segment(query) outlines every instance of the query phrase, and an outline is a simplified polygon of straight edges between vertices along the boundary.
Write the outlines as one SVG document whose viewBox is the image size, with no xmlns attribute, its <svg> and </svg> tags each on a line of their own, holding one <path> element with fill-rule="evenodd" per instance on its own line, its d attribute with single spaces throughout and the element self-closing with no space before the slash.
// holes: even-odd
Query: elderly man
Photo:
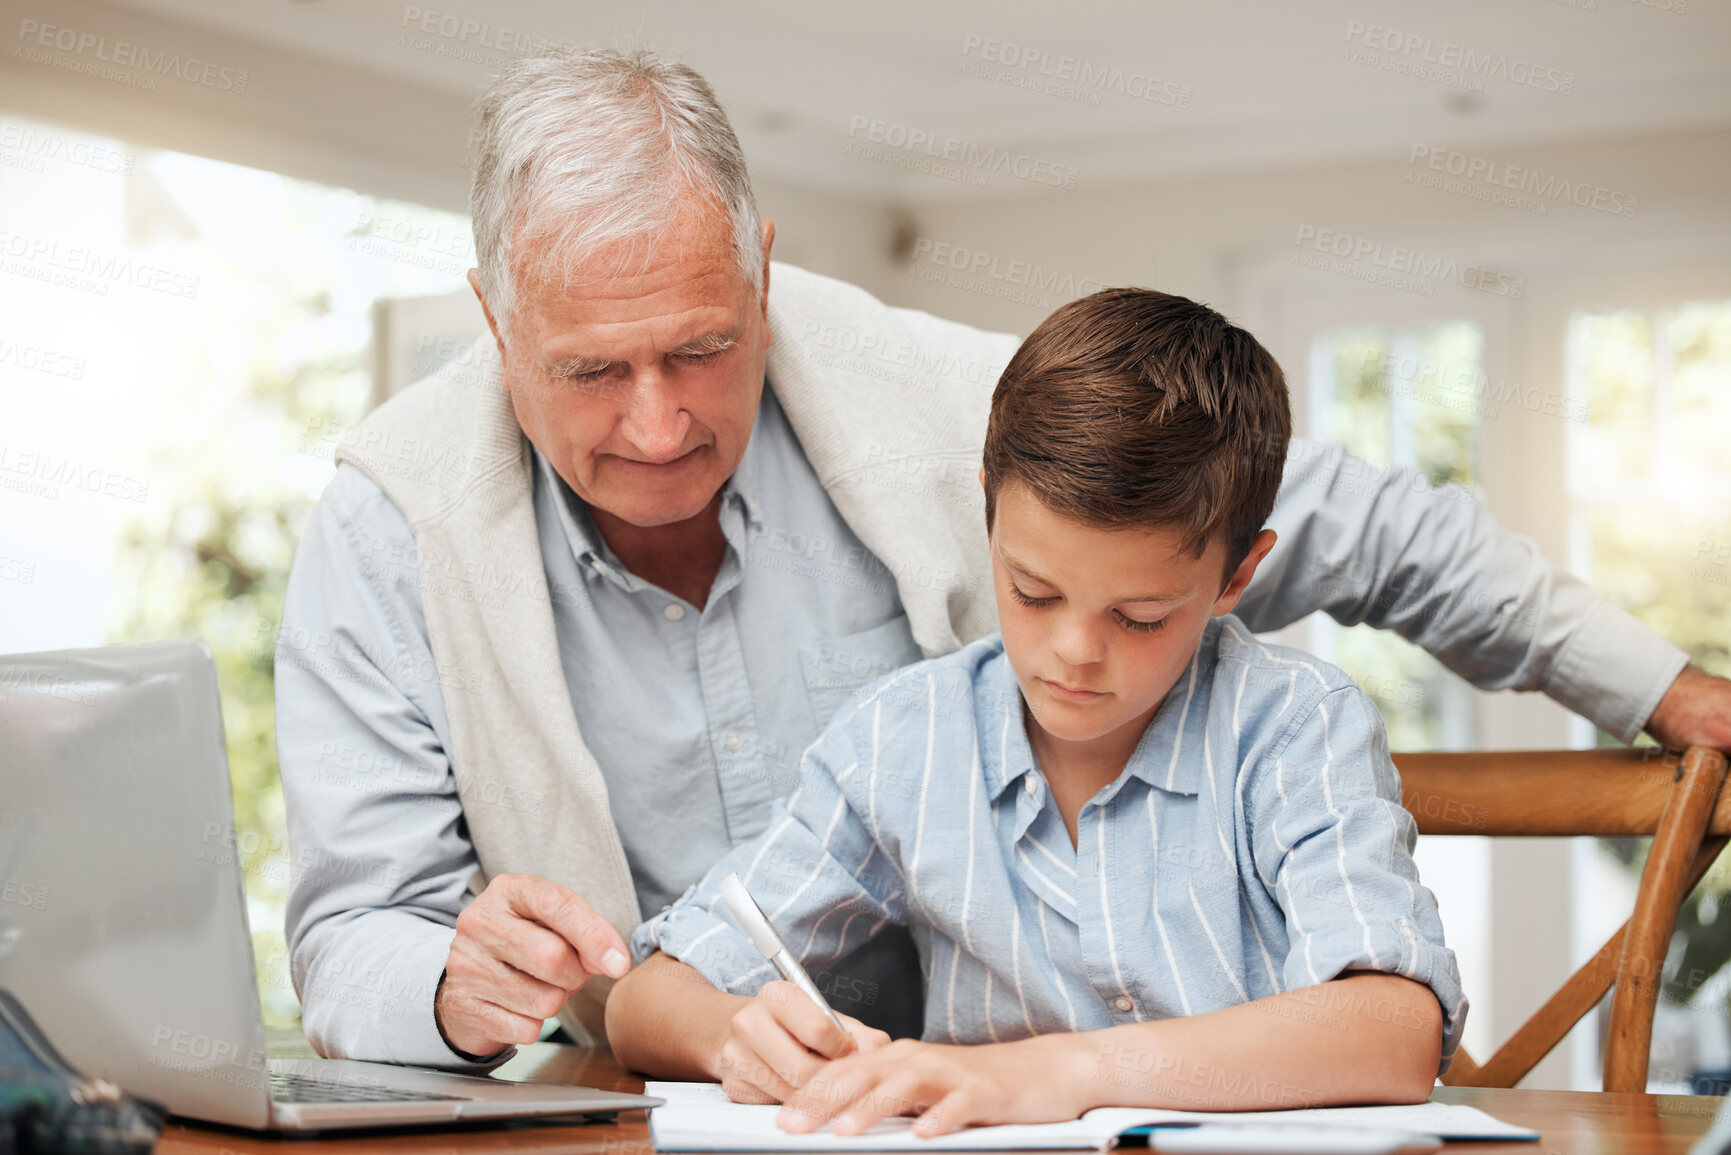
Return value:
<svg viewBox="0 0 1731 1155">
<path fill-rule="evenodd" d="M 629 966 L 623 934 L 682 894 L 726 849 L 762 830 L 773 800 L 792 786 L 800 753 L 854 687 L 902 663 L 951 651 L 995 627 L 976 469 L 991 387 L 1016 340 L 882 305 L 855 288 L 769 261 L 775 228 L 758 218 L 743 157 L 721 108 L 698 74 L 650 55 L 560 52 L 515 65 L 483 97 L 472 205 L 479 267 L 471 274 L 501 358 L 491 376 L 449 371 L 410 389 L 366 419 L 308 525 L 288 590 L 277 660 L 277 738 L 295 860 L 287 927 L 307 1035 L 322 1054 L 477 1070 L 500 1061 L 556 1014 L 578 1035 L 600 1033 L 606 987 Z M 1238 611 L 1256 630 L 1274 629 L 1315 610 L 1400 631 L 1481 687 L 1541 690 L 1628 741 L 1644 727 L 1665 740 L 1729 743 L 1726 684 L 1686 668 L 1683 654 L 1552 566 L 1463 495 L 1296 442 L 1272 523 L 1281 538 Z M 881 939 L 817 977 L 839 1008 L 903 1033 L 920 1021 L 918 964 L 906 936 Z"/>
</svg>

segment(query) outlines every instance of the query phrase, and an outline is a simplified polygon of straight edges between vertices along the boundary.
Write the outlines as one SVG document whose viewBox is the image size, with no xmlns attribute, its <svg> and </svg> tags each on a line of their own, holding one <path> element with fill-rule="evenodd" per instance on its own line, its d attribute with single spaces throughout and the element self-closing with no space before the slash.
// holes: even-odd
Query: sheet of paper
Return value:
<svg viewBox="0 0 1731 1155">
<path fill-rule="evenodd" d="M 1103 1149 L 1128 1127 L 1165 1122 L 1195 1121 L 1230 1124 L 1329 1126 L 1357 1129 L 1396 1130 L 1455 1139 L 1538 1139 L 1536 1132 L 1506 1124 L 1475 1108 L 1453 1104 L 1429 1103 L 1413 1105 L 1232 1113 L 1206 1113 L 1104 1107 L 1073 1121 L 1051 1124 L 980 1127 L 933 1139 L 919 1139 L 911 1132 L 912 1118 L 887 1119 L 862 1136 L 841 1137 L 827 1131 L 790 1136 L 774 1124 L 779 1107 L 731 1103 L 718 1085 L 705 1083 L 650 1082 L 644 1093 L 667 1099 L 667 1105 L 650 1110 L 651 1133 L 658 1151 L 826 1151 Z"/>
<path fill-rule="evenodd" d="M 731 1103 L 718 1085 L 705 1083 L 649 1082 L 644 1094 L 666 1098 L 668 1103 L 649 1112 L 653 1143 L 658 1151 L 892 1151 L 904 1149 L 960 1150 L 1002 1149 L 1023 1150 L 1046 1149 L 1071 1150 L 1103 1147 L 1115 1133 L 1080 1120 L 1056 1124 L 972 1128 L 935 1139 L 921 1139 L 912 1134 L 912 1117 L 885 1120 L 861 1136 L 839 1137 L 826 1129 L 812 1134 L 788 1134 L 774 1124 L 780 1106 Z"/>
</svg>

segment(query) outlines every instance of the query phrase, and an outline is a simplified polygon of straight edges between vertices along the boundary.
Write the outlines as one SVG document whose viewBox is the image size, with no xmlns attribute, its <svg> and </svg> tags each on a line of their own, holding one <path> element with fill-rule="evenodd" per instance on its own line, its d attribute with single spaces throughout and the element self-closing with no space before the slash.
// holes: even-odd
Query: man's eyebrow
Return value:
<svg viewBox="0 0 1731 1155">
<path fill-rule="evenodd" d="M 1036 573 L 1006 550 L 1000 545 L 997 552 L 1008 567 L 1039 583 L 1057 588 L 1052 582 Z M 1151 593 L 1115 599 L 1119 602 L 1154 603 L 1171 603 L 1183 600 L 1184 595 L 1180 593 Z"/>
<path fill-rule="evenodd" d="M 736 326 L 731 329 L 712 331 L 686 342 L 670 351 L 670 355 L 700 355 L 725 351 L 737 344 L 741 334 L 741 326 Z M 614 363 L 608 360 L 577 355 L 563 358 L 547 363 L 547 370 L 553 377 L 563 377 L 598 372 Z"/>
<path fill-rule="evenodd" d="M 728 330 L 719 330 L 704 334 L 675 348 L 671 352 L 676 355 L 698 355 L 723 351 L 737 344 L 741 334 L 741 326 L 737 325 Z"/>
<path fill-rule="evenodd" d="M 605 369 L 611 362 L 606 360 L 581 356 L 571 356 L 547 363 L 546 368 L 550 376 L 557 377 L 566 377 L 595 372 Z"/>
</svg>

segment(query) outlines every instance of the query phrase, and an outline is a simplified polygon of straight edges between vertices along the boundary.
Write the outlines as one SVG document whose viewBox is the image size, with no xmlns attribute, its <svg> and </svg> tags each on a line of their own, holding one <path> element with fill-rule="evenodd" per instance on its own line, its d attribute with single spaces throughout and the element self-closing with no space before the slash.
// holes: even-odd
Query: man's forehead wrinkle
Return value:
<svg viewBox="0 0 1731 1155">
<path fill-rule="evenodd" d="M 732 283 L 740 278 L 732 260 L 701 259 L 669 262 L 629 274 L 615 267 L 597 268 L 595 263 L 570 267 L 557 282 L 542 281 L 532 287 L 531 296 L 541 299 L 551 298 L 560 303 L 579 302 L 636 301 L 700 285 L 707 291 L 730 297 L 738 294 Z M 712 283 L 722 287 L 710 288 Z"/>
<path fill-rule="evenodd" d="M 512 231 L 512 261 L 521 284 L 566 289 L 573 281 L 592 281 L 643 276 L 655 268 L 695 263 L 713 254 L 728 265 L 734 263 L 734 226 L 724 203 L 712 192 L 696 187 L 675 167 L 669 175 L 668 197 L 643 230 L 608 241 L 573 260 L 563 239 L 571 227 L 560 221 L 519 221 Z"/>
<path fill-rule="evenodd" d="M 600 249 L 579 260 L 525 279 L 524 297 L 538 311 L 559 313 L 572 307 L 604 307 L 610 303 L 644 306 L 670 293 L 702 294 L 725 302 L 732 307 L 742 288 L 730 238 L 675 236 L 673 244 L 645 249 L 643 241 L 626 241 Z"/>
</svg>

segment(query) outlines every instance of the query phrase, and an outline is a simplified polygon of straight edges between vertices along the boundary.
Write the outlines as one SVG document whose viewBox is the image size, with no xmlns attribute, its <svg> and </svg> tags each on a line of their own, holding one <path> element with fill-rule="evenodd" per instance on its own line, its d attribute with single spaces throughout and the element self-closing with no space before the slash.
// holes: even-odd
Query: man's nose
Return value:
<svg viewBox="0 0 1731 1155">
<path fill-rule="evenodd" d="M 632 374 L 619 431 L 646 462 L 661 463 L 675 459 L 681 454 L 692 418 L 681 406 L 681 401 L 665 377 L 653 367 Z"/>
</svg>

